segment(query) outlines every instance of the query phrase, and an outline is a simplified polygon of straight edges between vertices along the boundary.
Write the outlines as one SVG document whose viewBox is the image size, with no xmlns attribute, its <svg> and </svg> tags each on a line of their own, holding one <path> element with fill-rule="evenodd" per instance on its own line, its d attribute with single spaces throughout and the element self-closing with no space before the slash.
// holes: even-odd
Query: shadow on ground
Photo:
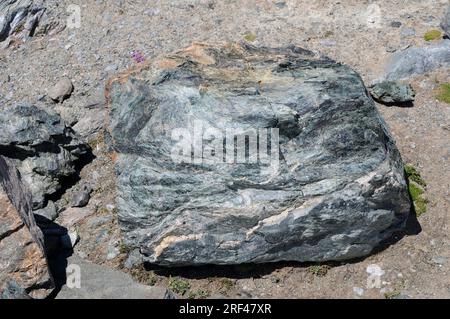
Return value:
<svg viewBox="0 0 450 319">
<path fill-rule="evenodd" d="M 49 269 L 54 281 L 55 288 L 52 293 L 47 299 L 53 299 L 58 294 L 62 287 L 66 282 L 66 270 L 68 263 L 67 258 L 71 256 L 74 251 L 63 246 L 63 237 L 67 236 L 68 230 L 54 222 L 40 215 L 35 215 L 36 221 L 41 230 L 44 235 L 44 246 L 48 262 Z"/>
</svg>

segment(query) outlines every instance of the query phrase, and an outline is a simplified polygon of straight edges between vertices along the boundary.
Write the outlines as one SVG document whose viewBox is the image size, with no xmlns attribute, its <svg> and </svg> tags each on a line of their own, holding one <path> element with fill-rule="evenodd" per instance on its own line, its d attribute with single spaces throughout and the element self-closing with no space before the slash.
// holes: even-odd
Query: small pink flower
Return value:
<svg viewBox="0 0 450 319">
<path fill-rule="evenodd" d="M 145 61 L 145 57 L 138 51 L 132 51 L 131 54 L 131 58 L 137 63 L 141 63 Z"/>
</svg>

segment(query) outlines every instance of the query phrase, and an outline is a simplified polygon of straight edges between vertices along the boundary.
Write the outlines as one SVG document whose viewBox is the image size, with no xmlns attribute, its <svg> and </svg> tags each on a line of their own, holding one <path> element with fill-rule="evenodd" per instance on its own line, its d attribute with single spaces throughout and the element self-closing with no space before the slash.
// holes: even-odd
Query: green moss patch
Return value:
<svg viewBox="0 0 450 319">
<path fill-rule="evenodd" d="M 424 192 L 424 190 L 415 184 L 411 182 L 410 181 L 409 190 L 410 194 L 413 200 L 415 201 L 419 199 L 422 195 Z"/>
<path fill-rule="evenodd" d="M 409 180 L 414 182 L 419 185 L 423 187 L 426 187 L 427 185 L 423 178 L 421 176 L 417 169 L 413 166 L 409 164 L 408 164 L 406 165 L 405 166 L 405 171 L 407 176 Z"/>
<path fill-rule="evenodd" d="M 402 292 L 405 288 L 405 281 L 403 280 L 400 281 L 395 283 L 393 289 L 385 293 L 384 296 L 387 299 L 397 299 L 401 296 Z"/>
<path fill-rule="evenodd" d="M 132 248 L 128 246 L 123 242 L 122 241 L 119 245 L 119 250 L 121 254 L 127 254 L 131 252 Z"/>
<path fill-rule="evenodd" d="M 329 265 L 313 265 L 308 268 L 308 272 L 314 275 L 315 276 L 322 277 L 326 276 L 328 272 L 331 268 Z"/>
<path fill-rule="evenodd" d="M 206 290 L 200 290 L 196 291 L 190 291 L 187 296 L 187 299 L 206 299 L 210 296 L 210 292 Z"/>
<path fill-rule="evenodd" d="M 133 278 L 133 279 L 142 284 L 152 286 L 156 285 L 158 281 L 158 279 L 154 272 L 146 270 L 143 264 L 142 264 L 137 267 L 130 270 L 130 273 Z"/>
<path fill-rule="evenodd" d="M 438 30 L 431 30 L 427 32 L 426 32 L 424 36 L 425 41 L 431 41 L 436 40 L 442 38 L 442 32 Z"/>
<path fill-rule="evenodd" d="M 441 84 L 438 94 L 436 97 L 439 101 L 450 104 L 450 83 L 444 83 L 446 84 Z"/>
<path fill-rule="evenodd" d="M 222 278 L 219 282 L 219 292 L 227 296 L 231 290 L 232 290 L 235 285 L 235 282 L 227 278 Z"/>
<path fill-rule="evenodd" d="M 413 202 L 416 213 L 418 217 L 427 212 L 427 204 L 430 202 L 423 196 L 425 191 L 426 183 L 416 168 L 411 165 L 405 165 L 405 171 L 408 178 L 408 187 L 411 198 Z"/>
<path fill-rule="evenodd" d="M 255 34 L 249 33 L 245 35 L 244 38 L 247 42 L 252 42 L 256 40 L 257 36 Z"/>
<path fill-rule="evenodd" d="M 190 286 L 189 282 L 178 277 L 174 277 L 174 278 L 171 277 L 169 281 L 169 289 L 176 293 L 181 295 L 183 296 L 187 293 L 190 288 Z"/>
<path fill-rule="evenodd" d="M 390 292 L 388 292 L 384 294 L 385 299 L 395 299 L 401 295 L 401 292 L 396 290 Z"/>
</svg>

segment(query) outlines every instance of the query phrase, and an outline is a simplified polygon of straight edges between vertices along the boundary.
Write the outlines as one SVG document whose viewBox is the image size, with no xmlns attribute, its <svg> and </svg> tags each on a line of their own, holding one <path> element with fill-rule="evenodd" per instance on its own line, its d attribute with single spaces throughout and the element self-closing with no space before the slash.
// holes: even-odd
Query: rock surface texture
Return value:
<svg viewBox="0 0 450 319">
<path fill-rule="evenodd" d="M 391 59 L 386 68 L 386 74 L 384 80 L 393 81 L 410 78 L 412 76 L 427 73 L 442 67 L 442 68 L 450 66 L 450 40 L 443 40 L 437 44 L 436 44 L 425 47 L 412 47 L 406 50 L 394 54 Z"/>
<path fill-rule="evenodd" d="M 47 297 L 53 290 L 53 281 L 49 273 L 46 258 L 43 251 L 43 235 L 35 223 L 31 207 L 31 196 L 21 181 L 18 172 L 0 156 L 0 299 L 43 298 Z"/>
<path fill-rule="evenodd" d="M 79 287 L 70 288 L 65 284 L 55 299 L 174 299 L 175 295 L 166 288 L 154 286 L 145 286 L 134 281 L 131 276 L 122 272 L 102 266 L 97 265 L 84 260 L 75 256 L 71 256 L 68 261 L 68 266 L 75 265 L 79 267 L 81 280 Z M 72 268 L 67 272 L 69 273 L 74 272 Z"/>
<path fill-rule="evenodd" d="M 398 104 L 406 103 L 414 101 L 415 96 L 415 92 L 410 84 L 404 84 L 396 82 L 390 82 L 388 81 L 386 82 L 378 83 L 368 88 L 373 98 L 377 101 L 381 103 L 388 104 L 393 104 L 400 103 Z"/>
<path fill-rule="evenodd" d="M 89 147 L 79 140 L 73 132 L 62 120 L 58 114 L 51 114 L 44 110 L 32 105 L 19 104 L 12 106 L 3 106 L 0 118 L 0 154 L 13 160 L 24 180 L 29 185 L 33 200 L 33 209 L 39 209 L 46 206 L 47 197 L 62 189 L 61 181 L 65 178 L 72 176 L 76 171 L 75 162 L 89 152 Z"/>
<path fill-rule="evenodd" d="M 442 29 L 443 29 L 446 36 L 446 37 L 450 38 L 450 2 L 449 4 L 446 13 L 443 18 L 441 24 Z"/>
<path fill-rule="evenodd" d="M 70 96 L 74 89 L 73 85 L 70 79 L 65 77 L 64 77 L 55 84 L 55 86 L 50 89 L 48 93 L 49 97 L 56 102 L 63 102 L 66 98 Z"/>
<path fill-rule="evenodd" d="M 16 36 L 25 37 L 34 35 L 45 12 L 45 8 L 42 1 L 20 0 L 0 0 L 0 42 L 5 40 L 12 36 Z"/>
<path fill-rule="evenodd" d="M 259 48 L 244 44 L 211 46 L 204 44 L 196 44 L 188 48 L 156 61 L 133 73 L 119 75 L 109 86 L 109 127 L 115 153 L 119 220 L 127 246 L 139 248 L 147 262 L 168 266 L 214 264 L 260 263 L 282 261 L 313 261 L 344 260 L 367 255 L 381 242 L 403 228 L 411 209 L 401 158 L 384 122 L 380 117 L 359 75 L 346 66 L 297 47 Z M 253 142 L 238 143 L 255 133 L 257 129 L 259 148 L 252 148 Z M 237 160 L 244 150 L 246 155 L 244 161 Z M 263 147 L 265 138 L 270 141 L 267 150 Z M 250 158 L 258 150 L 257 160 Z M 223 164 L 223 157 L 232 161 Z"/>
</svg>

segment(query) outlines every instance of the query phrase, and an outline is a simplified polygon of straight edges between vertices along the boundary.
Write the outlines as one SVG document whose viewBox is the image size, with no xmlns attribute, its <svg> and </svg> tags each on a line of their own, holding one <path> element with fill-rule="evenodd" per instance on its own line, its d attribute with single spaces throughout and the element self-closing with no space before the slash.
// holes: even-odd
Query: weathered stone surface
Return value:
<svg viewBox="0 0 450 319">
<path fill-rule="evenodd" d="M 104 128 L 105 110 L 104 106 L 96 108 L 87 110 L 85 114 L 82 115 L 77 123 L 73 127 L 73 129 L 79 136 L 87 138 L 92 138 L 92 136 L 100 131 Z"/>
<path fill-rule="evenodd" d="M 89 147 L 78 139 L 71 129 L 62 121 L 59 115 L 50 113 L 33 105 L 20 104 L 11 106 L 2 106 L 0 118 L 0 155 L 13 159 L 24 180 L 29 185 L 33 199 L 33 209 L 39 209 L 45 207 L 47 197 L 61 189 L 61 180 L 76 173 L 75 162 L 89 152 Z"/>
<path fill-rule="evenodd" d="M 50 98 L 56 102 L 62 102 L 69 97 L 72 93 L 74 89 L 72 82 L 69 78 L 65 77 L 61 79 L 49 90 L 48 94 Z"/>
<path fill-rule="evenodd" d="M 406 103 L 414 101 L 415 93 L 413 89 L 410 84 L 404 84 L 397 82 L 393 82 L 388 81 L 384 82 L 378 83 L 369 88 L 370 93 L 375 100 L 381 103 L 388 104 L 399 104 Z"/>
<path fill-rule="evenodd" d="M 42 5 L 42 1 L 20 0 L 0 0 L 0 42 L 4 41 L 13 35 L 21 34 L 21 36 L 30 36 L 34 34 L 45 11 L 45 7 Z"/>
<path fill-rule="evenodd" d="M 53 281 L 49 272 L 46 258 L 43 251 L 43 235 L 35 223 L 31 207 L 31 196 L 21 181 L 16 169 L 6 162 L 4 158 L 0 156 L 0 299 L 44 298 L 50 294 L 53 288 Z"/>
<path fill-rule="evenodd" d="M 34 211 L 35 216 L 39 225 L 39 219 L 43 220 L 47 222 L 54 221 L 58 216 L 58 211 L 53 201 L 49 201 L 46 207 L 38 210 Z"/>
<path fill-rule="evenodd" d="M 450 66 L 450 40 L 443 40 L 437 44 L 424 47 L 412 47 L 404 51 L 394 54 L 391 60 L 386 67 L 386 74 L 383 80 L 394 81 L 408 78 L 415 75 L 422 74 L 435 70 L 442 67 L 446 67 Z"/>
<path fill-rule="evenodd" d="M 92 188 L 88 185 L 83 185 L 82 189 L 74 195 L 72 202 L 72 207 L 84 207 L 89 203 L 90 197 L 90 193 L 92 192 Z"/>
<path fill-rule="evenodd" d="M 143 262 L 142 256 L 140 253 L 139 249 L 134 249 L 134 250 L 130 252 L 125 262 L 124 263 L 124 267 L 128 269 L 131 269 L 144 263 Z"/>
<path fill-rule="evenodd" d="M 215 46 L 197 44 L 187 49 L 159 60 L 135 73 L 118 76 L 109 87 L 109 129 L 116 154 L 117 196 L 119 220 L 126 243 L 130 248 L 139 247 L 146 261 L 162 265 L 235 264 L 253 262 L 343 260 L 367 255 L 381 242 L 403 227 L 410 212 L 410 205 L 401 157 L 384 122 L 380 117 L 360 77 L 348 67 L 296 47 L 273 49 L 252 47 L 246 44 Z M 198 141 L 207 128 L 214 128 L 221 132 L 233 130 L 239 140 L 268 128 L 279 129 L 279 144 L 271 134 L 271 162 L 236 163 L 235 155 L 249 150 L 250 142 L 234 146 L 234 138 L 210 137 L 203 135 L 202 146 Z M 225 148 L 233 163 L 192 162 L 191 153 L 207 155 L 213 145 L 217 155 Z M 200 131 L 200 138 L 186 137 L 180 141 L 186 149 L 184 163 L 178 163 L 178 134 L 189 132 L 197 137 Z M 259 133 L 260 144 L 264 139 L 264 133 Z M 260 145 L 260 158 L 265 153 Z"/>
<path fill-rule="evenodd" d="M 174 294 L 165 288 L 161 287 L 146 286 L 135 282 L 128 274 L 102 266 L 96 265 L 82 259 L 76 256 L 72 256 L 68 261 L 68 266 L 71 266 L 69 273 L 73 273 L 74 269 L 79 269 L 81 282 L 79 287 L 70 288 L 65 284 L 55 299 L 175 299 Z"/>
<path fill-rule="evenodd" d="M 450 38 L 450 2 L 447 9 L 447 10 L 442 20 L 441 25 L 441 26 L 444 31 L 445 35 L 449 38 Z"/>
</svg>

